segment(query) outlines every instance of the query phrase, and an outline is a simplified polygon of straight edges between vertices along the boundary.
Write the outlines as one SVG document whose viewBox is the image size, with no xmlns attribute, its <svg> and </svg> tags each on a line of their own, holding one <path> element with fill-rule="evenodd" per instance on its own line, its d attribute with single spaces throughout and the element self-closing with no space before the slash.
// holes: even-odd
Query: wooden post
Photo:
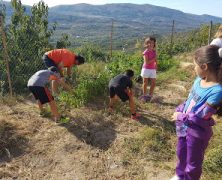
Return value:
<svg viewBox="0 0 222 180">
<path fill-rule="evenodd" d="M 171 33 L 170 47 L 170 56 L 172 56 L 172 52 L 173 42 L 174 31 L 175 21 L 173 20 L 172 28 Z"/>
<path fill-rule="evenodd" d="M 113 29 L 113 18 L 112 20 L 111 28 L 110 37 L 110 58 L 112 58 L 112 50 L 113 46 L 112 43 Z"/>
<path fill-rule="evenodd" d="M 10 96 L 12 97 L 13 94 L 12 87 L 10 74 L 9 63 L 9 58 L 7 50 L 6 39 L 5 31 L 4 30 L 4 26 L 3 21 L 4 23 L 3 17 L 4 16 L 0 15 L 0 28 L 2 37 L 3 49 L 4 52 L 3 53 L 4 58 L 6 65 L 7 71 L 7 75 L 9 87 Z"/>
<path fill-rule="evenodd" d="M 208 38 L 208 45 L 209 45 L 211 41 L 212 29 L 212 24 L 213 24 L 211 20 L 210 23 L 210 24 Z"/>
</svg>

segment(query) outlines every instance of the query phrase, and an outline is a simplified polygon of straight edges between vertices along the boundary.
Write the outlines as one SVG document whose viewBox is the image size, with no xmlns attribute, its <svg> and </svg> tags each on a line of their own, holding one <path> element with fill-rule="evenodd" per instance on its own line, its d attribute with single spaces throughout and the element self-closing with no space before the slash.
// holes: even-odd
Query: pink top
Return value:
<svg viewBox="0 0 222 180">
<path fill-rule="evenodd" d="M 146 49 L 143 53 L 143 55 L 147 57 L 149 61 L 150 60 L 155 59 L 155 61 L 149 64 L 145 64 L 145 63 L 144 61 L 143 68 L 148 69 L 156 69 L 157 66 L 156 61 L 156 52 L 157 51 L 153 50 Z"/>
</svg>

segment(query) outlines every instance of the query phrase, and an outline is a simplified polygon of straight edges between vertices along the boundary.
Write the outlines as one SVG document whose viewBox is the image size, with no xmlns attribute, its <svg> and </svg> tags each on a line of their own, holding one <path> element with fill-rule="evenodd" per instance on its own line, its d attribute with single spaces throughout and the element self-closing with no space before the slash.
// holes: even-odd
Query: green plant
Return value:
<svg viewBox="0 0 222 180">
<path fill-rule="evenodd" d="M 107 73 L 103 72 L 104 73 L 100 73 L 94 77 L 85 75 L 80 76 L 78 82 L 78 86 L 76 86 L 73 93 L 62 92 L 60 96 L 60 100 L 64 103 L 64 102 L 69 105 L 71 106 L 78 107 L 83 105 L 90 101 L 94 98 L 98 96 L 102 96 L 106 94 L 107 92 L 108 81 L 108 77 L 109 77 Z"/>
<path fill-rule="evenodd" d="M 50 46 L 49 42 L 50 38 L 53 33 L 55 29 L 55 25 L 51 28 L 49 28 L 48 21 L 48 6 L 42 1 L 34 5 L 31 9 L 31 15 L 28 15 L 25 8 L 22 4 L 20 0 L 11 0 L 12 7 L 14 12 L 11 18 L 11 22 L 8 27 L 7 36 L 7 45 L 9 57 L 9 63 L 11 74 L 12 84 L 14 91 L 20 93 L 24 92 L 24 87 L 26 87 L 27 82 L 30 76 L 38 70 L 43 68 L 43 64 L 41 58 L 46 48 Z"/>
<path fill-rule="evenodd" d="M 76 52 L 80 54 L 85 57 L 85 58 L 87 62 L 91 62 L 104 61 L 104 62 L 108 61 L 108 54 L 102 50 L 100 46 L 93 44 L 87 44 L 89 43 L 85 44 L 80 47 L 75 49 L 75 53 Z"/>
<path fill-rule="evenodd" d="M 142 132 L 139 133 L 137 137 L 128 139 L 125 139 L 125 143 L 124 146 L 128 149 L 131 154 L 135 155 L 139 155 L 143 158 L 145 158 L 148 160 L 159 161 L 163 161 L 171 159 L 173 152 L 169 142 L 168 143 L 169 138 L 169 134 L 166 133 L 156 128 L 145 127 Z"/>
<path fill-rule="evenodd" d="M 221 179 L 222 175 L 221 177 L 222 167 L 222 146 L 220 146 L 222 145 L 218 146 L 209 150 L 206 154 L 205 161 L 204 159 L 203 167 L 204 171 L 206 171 L 207 176 L 211 178 L 209 179 L 214 179 L 216 177 L 220 177 Z"/>
</svg>

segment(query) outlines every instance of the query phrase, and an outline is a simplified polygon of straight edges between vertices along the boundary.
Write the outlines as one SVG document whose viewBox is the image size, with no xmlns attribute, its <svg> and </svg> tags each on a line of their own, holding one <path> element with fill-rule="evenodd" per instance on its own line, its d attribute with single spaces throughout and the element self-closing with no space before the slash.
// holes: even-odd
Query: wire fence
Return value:
<svg viewBox="0 0 222 180">
<path fill-rule="evenodd" d="M 42 56 L 48 47 L 46 46 L 41 46 L 41 42 L 39 42 L 33 37 L 31 32 L 25 39 L 17 39 L 15 38 L 7 39 L 7 34 L 8 34 L 6 26 L 4 25 L 3 16 L 1 16 L 0 26 L 1 30 L 1 41 L 0 48 L 1 46 L 0 59 L 0 93 L 1 95 L 9 93 L 11 95 L 17 94 L 21 94 L 27 92 L 27 88 L 26 85 L 29 78 L 37 71 L 45 68 L 42 60 Z M 107 35 L 108 50 L 110 51 L 110 55 L 112 58 L 112 53 L 114 45 L 120 50 L 125 51 L 130 48 L 134 48 L 125 42 L 121 44 L 122 43 L 113 40 L 115 37 L 115 22 L 112 21 L 110 28 L 110 34 Z M 173 46 L 174 40 L 174 36 L 181 30 L 177 29 L 176 22 L 172 21 L 172 24 L 169 24 L 167 28 L 168 28 L 170 36 L 170 42 Z M 210 41 L 212 32 L 209 28 L 208 42 Z M 153 31 L 150 35 L 155 35 Z M 212 21 L 210 26 L 212 29 Z"/>
<path fill-rule="evenodd" d="M 8 40 L 7 42 L 6 31 L 3 22 L 3 18 L 1 15 L 0 20 L 1 38 L 1 42 L 0 65 L 0 91 L 1 95 L 3 95 L 9 93 L 10 95 L 17 94 L 21 94 L 25 92 L 27 92 L 27 87 L 26 87 L 29 77 L 39 70 L 45 68 L 45 67 L 41 58 L 43 54 L 43 49 L 36 49 L 30 48 L 30 44 L 33 44 L 33 39 L 29 38 L 15 42 Z M 19 45 L 15 43 L 20 43 Z"/>
</svg>

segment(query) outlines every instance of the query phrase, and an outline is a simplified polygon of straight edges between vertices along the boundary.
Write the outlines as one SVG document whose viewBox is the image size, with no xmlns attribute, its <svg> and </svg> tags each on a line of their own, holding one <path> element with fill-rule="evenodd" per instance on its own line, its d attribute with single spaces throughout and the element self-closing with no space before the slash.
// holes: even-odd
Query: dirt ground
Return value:
<svg viewBox="0 0 222 180">
<path fill-rule="evenodd" d="M 77 109 L 72 109 L 68 112 L 71 119 L 69 123 L 63 124 L 57 124 L 48 118 L 40 117 L 37 107 L 33 102 L 27 99 L 15 102 L 3 102 L 0 106 L 0 146 L 1 150 L 0 159 L 0 179 L 42 179 L 65 180 L 86 180 L 99 179 L 99 180 L 108 179 L 113 180 L 118 179 L 125 180 L 136 179 L 159 180 L 167 180 L 174 174 L 175 158 L 169 162 L 165 163 L 162 168 L 151 162 L 148 162 L 144 159 L 135 160 L 135 164 L 128 165 L 122 161 L 125 151 L 121 149 L 125 139 L 131 137 L 145 127 L 162 123 L 168 123 L 176 105 L 183 100 L 184 94 L 188 93 L 182 82 L 179 88 L 172 84 L 168 87 L 157 87 L 154 102 L 144 105 L 137 101 L 137 106 L 140 112 L 143 116 L 142 120 L 138 122 L 129 118 L 128 111 L 124 114 L 119 112 L 110 115 L 107 110 L 107 101 L 101 101 L 93 102 L 85 107 Z M 137 168 L 142 166 L 142 169 Z"/>
</svg>

